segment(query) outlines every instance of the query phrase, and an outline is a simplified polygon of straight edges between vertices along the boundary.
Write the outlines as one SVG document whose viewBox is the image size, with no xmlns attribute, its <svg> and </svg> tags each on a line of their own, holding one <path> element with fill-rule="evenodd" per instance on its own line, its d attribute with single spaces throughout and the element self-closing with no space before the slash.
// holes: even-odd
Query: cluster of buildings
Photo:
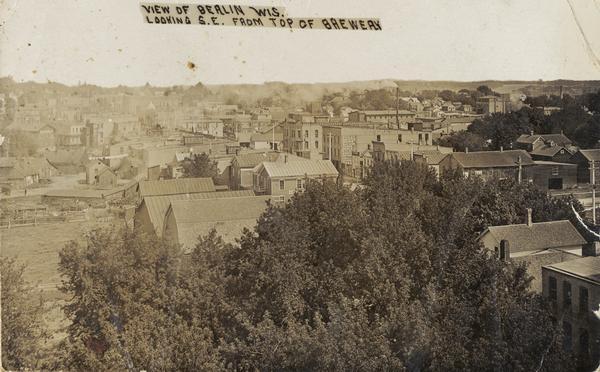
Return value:
<svg viewBox="0 0 600 372">
<path fill-rule="evenodd" d="M 84 174 L 76 188 L 47 190 L 41 197 L 42 202 L 52 206 L 79 205 L 102 208 L 111 202 L 128 201 L 132 212 L 126 219 L 133 228 L 179 244 L 187 251 L 193 249 L 200 237 L 215 229 L 225 242 L 234 242 L 245 229 L 252 229 L 269 204 L 279 205 L 305 190 L 307 182 L 340 181 L 358 183 L 367 176 L 376 161 L 409 160 L 428 166 L 438 175 L 448 171 L 458 171 L 469 177 L 494 178 L 511 178 L 523 183 L 532 183 L 544 190 L 570 189 L 595 182 L 594 175 L 599 166 L 600 149 L 579 149 L 563 134 L 537 135 L 532 133 L 519 136 L 512 149 L 480 152 L 459 152 L 434 144 L 442 136 L 465 129 L 482 114 L 504 113 L 511 110 L 509 97 L 499 95 L 481 97 L 476 107 L 437 98 L 422 101 L 412 97 L 403 98 L 410 110 L 354 110 L 347 107 L 336 117 L 316 103 L 303 110 L 287 111 L 279 107 L 259 107 L 244 112 L 237 105 L 206 101 L 198 96 L 156 91 L 152 94 L 88 94 L 61 96 L 53 93 L 20 96 L 13 121 L 4 131 L 21 134 L 37 144 L 37 153 L 27 157 L 10 156 L 10 143 L 0 144 L 0 183 L 3 188 L 25 189 L 31 185 L 43 183 L 60 174 Z M 598 360 L 600 327 L 594 314 L 600 301 L 600 247 L 597 242 L 588 243 L 570 221 L 532 222 L 530 210 L 529 217 L 522 225 L 488 226 L 478 239 L 482 245 L 501 259 L 527 262 L 533 288 L 555 303 L 556 318 L 562 322 L 567 346 L 587 357 L 592 362 Z M 185 178 L 183 164 L 199 154 L 207 154 L 218 168 L 214 178 Z"/>
<path fill-rule="evenodd" d="M 530 289 L 541 294 L 551 302 L 555 320 L 559 323 L 563 330 L 564 348 L 578 355 L 586 369 L 597 366 L 600 359 L 600 318 L 595 314 L 600 312 L 600 241 L 590 243 L 586 241 L 572 223 L 567 220 L 544 222 L 533 222 L 531 217 L 532 211 L 528 209 L 528 217 L 526 223 L 500 226 L 490 226 L 480 235 L 479 240 L 486 249 L 500 259 L 527 264 L 527 272 L 533 278 Z"/>
</svg>

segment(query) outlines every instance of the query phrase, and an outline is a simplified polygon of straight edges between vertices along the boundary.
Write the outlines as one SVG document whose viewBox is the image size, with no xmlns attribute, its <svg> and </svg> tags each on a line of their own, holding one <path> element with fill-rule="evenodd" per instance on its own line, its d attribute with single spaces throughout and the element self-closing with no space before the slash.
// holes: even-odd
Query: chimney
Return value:
<svg viewBox="0 0 600 372">
<path fill-rule="evenodd" d="M 500 152 L 503 152 L 503 146 L 500 146 Z"/>
<path fill-rule="evenodd" d="M 534 131 L 532 129 L 530 132 L 531 137 L 532 136 L 534 135 Z"/>
<path fill-rule="evenodd" d="M 508 260 L 510 257 L 510 245 L 508 240 L 501 240 L 500 245 L 500 259 L 504 261 Z"/>
<path fill-rule="evenodd" d="M 527 224 L 530 228 L 532 225 L 532 210 L 531 208 L 527 208 Z"/>
<path fill-rule="evenodd" d="M 465 147 L 465 153 L 469 153 L 469 151 L 468 147 Z"/>
<path fill-rule="evenodd" d="M 593 242 L 585 244 L 582 250 L 582 254 L 584 257 L 591 256 L 595 257 L 600 256 L 600 242 L 598 241 L 593 241 Z"/>
</svg>

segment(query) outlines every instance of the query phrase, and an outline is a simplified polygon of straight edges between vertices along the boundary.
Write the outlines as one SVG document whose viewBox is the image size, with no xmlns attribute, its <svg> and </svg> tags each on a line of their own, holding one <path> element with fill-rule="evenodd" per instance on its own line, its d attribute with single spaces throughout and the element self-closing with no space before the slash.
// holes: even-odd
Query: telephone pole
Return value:
<svg viewBox="0 0 600 372">
<path fill-rule="evenodd" d="M 396 121 L 397 129 L 400 129 L 399 114 L 399 87 L 396 87 Z"/>
<path fill-rule="evenodd" d="M 595 161 L 593 160 L 592 159 L 590 169 L 590 173 L 592 189 L 592 216 L 593 224 L 596 225 L 596 196 L 595 189 L 596 191 L 595 178 Z"/>
<path fill-rule="evenodd" d="M 518 169 L 518 183 L 521 184 L 522 180 L 522 161 L 521 156 L 519 156 L 517 161 Z"/>
<path fill-rule="evenodd" d="M 328 144 L 329 142 L 328 151 L 328 160 L 332 161 L 332 135 L 331 131 L 328 135 Z"/>
</svg>

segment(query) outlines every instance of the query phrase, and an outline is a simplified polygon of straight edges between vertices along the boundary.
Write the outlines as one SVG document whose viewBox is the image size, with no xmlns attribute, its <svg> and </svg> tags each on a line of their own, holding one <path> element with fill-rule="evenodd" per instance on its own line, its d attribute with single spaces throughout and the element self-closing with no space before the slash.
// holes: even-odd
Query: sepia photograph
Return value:
<svg viewBox="0 0 600 372">
<path fill-rule="evenodd" d="M 0 0 L 0 371 L 213 371 L 600 372 L 600 199 L 600 80 L 600 0 L 248 0 L 203 2 L 88 0 Z"/>
</svg>

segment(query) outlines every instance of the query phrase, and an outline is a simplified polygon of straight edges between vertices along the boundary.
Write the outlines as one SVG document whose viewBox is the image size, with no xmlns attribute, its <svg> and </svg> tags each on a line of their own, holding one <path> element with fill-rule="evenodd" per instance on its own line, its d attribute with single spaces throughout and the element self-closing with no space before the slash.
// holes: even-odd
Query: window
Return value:
<svg viewBox="0 0 600 372">
<path fill-rule="evenodd" d="M 572 327 L 570 323 L 565 321 L 563 323 L 563 330 L 564 340 L 563 345 L 565 349 L 566 350 L 570 351 L 572 348 Z"/>
<path fill-rule="evenodd" d="M 318 138 L 319 136 L 319 131 L 317 130 L 315 130 L 315 138 Z"/>
<path fill-rule="evenodd" d="M 280 190 L 284 190 L 285 188 L 285 182 L 284 180 L 280 180 L 279 183 L 279 188 Z"/>
<path fill-rule="evenodd" d="M 563 284 L 563 302 L 564 306 L 568 306 L 571 305 L 572 296 L 571 289 L 571 285 L 568 281 L 564 281 Z"/>
<path fill-rule="evenodd" d="M 319 142 L 317 141 L 315 141 L 315 148 L 317 148 L 318 150 L 319 146 Z"/>
<path fill-rule="evenodd" d="M 305 130 L 305 137 L 307 137 L 308 139 L 309 135 L 309 131 L 307 130 Z"/>
<path fill-rule="evenodd" d="M 422 142 L 422 135 L 423 134 L 419 133 L 418 138 L 418 143 L 421 144 Z"/>
<path fill-rule="evenodd" d="M 428 143 L 429 141 L 429 135 L 427 132 L 425 135 L 425 142 Z"/>
<path fill-rule="evenodd" d="M 586 355 L 589 353 L 589 334 L 587 330 L 580 327 L 579 332 L 579 350 L 581 354 Z"/>
<path fill-rule="evenodd" d="M 397 142 L 400 143 L 402 142 L 402 134 L 398 134 L 397 138 Z"/>
<path fill-rule="evenodd" d="M 273 198 L 275 202 L 283 202 L 285 201 L 285 197 L 284 195 L 280 195 L 278 196 L 274 196 L 274 198 Z"/>
<path fill-rule="evenodd" d="M 297 133 L 298 138 L 301 138 L 301 130 L 298 130 Z"/>
<path fill-rule="evenodd" d="M 297 189 L 302 189 L 302 181 L 303 180 L 299 179 L 297 181 Z"/>
<path fill-rule="evenodd" d="M 588 289 L 584 287 L 580 287 L 579 290 L 579 311 L 582 313 L 586 313 L 588 310 Z"/>
<path fill-rule="evenodd" d="M 550 276 L 549 279 L 549 297 L 552 301 L 556 301 L 557 299 L 557 281 L 555 277 Z"/>
<path fill-rule="evenodd" d="M 559 168 L 560 167 L 556 166 L 552 168 L 552 175 L 559 175 Z"/>
</svg>

